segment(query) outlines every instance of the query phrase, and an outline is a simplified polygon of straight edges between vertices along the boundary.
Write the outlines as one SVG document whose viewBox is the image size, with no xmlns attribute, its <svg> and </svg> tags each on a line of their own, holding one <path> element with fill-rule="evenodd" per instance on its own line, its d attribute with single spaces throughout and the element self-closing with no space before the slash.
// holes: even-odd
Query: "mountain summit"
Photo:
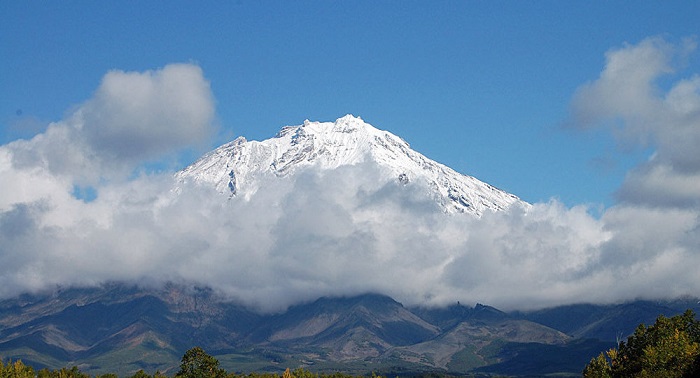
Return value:
<svg viewBox="0 0 700 378">
<path fill-rule="evenodd" d="M 469 213 L 480 217 L 486 210 L 501 211 L 516 203 L 523 203 L 519 198 L 470 176 L 463 175 L 444 165 L 438 163 L 411 149 L 407 142 L 393 134 L 376 128 L 357 117 L 347 115 L 332 122 L 313 122 L 306 120 L 302 125 L 283 127 L 275 137 L 262 141 L 248 141 L 242 136 L 208 153 L 193 164 L 177 174 L 178 181 L 213 185 L 221 193 L 249 198 L 260 188 L 259 179 L 265 175 L 283 177 L 297 174 L 307 169 L 330 170 L 343 166 L 352 166 L 364 163 L 374 164 L 385 173 L 387 181 L 392 180 L 401 185 L 421 184 L 430 189 L 428 193 L 446 213 Z"/>
</svg>

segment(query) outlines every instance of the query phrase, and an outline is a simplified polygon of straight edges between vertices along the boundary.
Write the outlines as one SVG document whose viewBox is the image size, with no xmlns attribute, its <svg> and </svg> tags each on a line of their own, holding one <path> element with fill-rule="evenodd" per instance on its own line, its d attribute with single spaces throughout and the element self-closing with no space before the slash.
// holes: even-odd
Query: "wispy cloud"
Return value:
<svg viewBox="0 0 700 378">
<path fill-rule="evenodd" d="M 700 289 L 696 268 L 700 263 L 699 157 L 694 147 L 700 136 L 700 80 L 695 76 L 675 81 L 665 90 L 655 83 L 661 75 L 672 75 L 678 57 L 691 52 L 693 41 L 674 45 L 658 37 L 609 51 L 606 66 L 598 79 L 581 87 L 572 100 L 572 122 L 582 128 L 613 126 L 612 133 L 626 143 L 654 148 L 653 158 L 629 172 L 619 194 L 620 202 L 595 218 L 584 205 L 568 208 L 556 201 L 474 217 L 442 214 L 419 184 L 403 186 L 385 178 L 379 168 L 365 164 L 322 172 L 306 171 L 295 177 L 269 177 L 251 199 L 221 197 L 213 188 L 175 183 L 172 174 L 134 174 L 140 165 L 188 147 L 189 141 L 202 142 L 215 131 L 213 97 L 199 67 L 185 63 L 146 73 L 109 72 L 95 94 L 66 119 L 48 126 L 46 131 L 29 140 L 19 140 L 0 147 L 0 296 L 64 285 L 90 285 L 125 280 L 153 286 L 167 281 L 203 283 L 258 309 L 270 311 L 323 295 L 350 295 L 370 291 L 386 293 L 407 304 L 443 304 L 458 300 L 487 303 L 505 308 L 532 308 L 574 302 L 609 302 L 635 298 L 696 294 Z M 94 185 L 98 196 L 88 203 L 72 196 L 76 185 Z"/>
<path fill-rule="evenodd" d="M 675 81 L 666 91 L 659 83 L 661 78 L 674 72 L 677 68 L 671 63 L 680 61 L 697 47 L 695 41 L 689 38 L 678 45 L 673 45 L 661 38 L 648 38 L 636 45 L 628 45 L 623 48 L 609 51 L 605 68 L 598 79 L 581 87 L 572 101 L 572 112 L 579 127 L 609 127 L 621 143 L 635 147 L 651 147 L 656 151 L 649 161 L 628 173 L 625 181 L 618 193 L 620 202 L 643 205 L 688 207 L 700 205 L 700 154 L 697 149 L 700 144 L 700 78 L 696 75 Z"/>
</svg>

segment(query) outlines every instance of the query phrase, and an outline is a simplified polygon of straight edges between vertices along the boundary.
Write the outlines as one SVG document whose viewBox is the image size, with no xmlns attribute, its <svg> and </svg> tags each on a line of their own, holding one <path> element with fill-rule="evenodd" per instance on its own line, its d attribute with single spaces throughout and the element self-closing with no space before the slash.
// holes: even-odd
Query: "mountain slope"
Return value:
<svg viewBox="0 0 700 378">
<path fill-rule="evenodd" d="M 315 122 L 305 121 L 303 125 L 285 127 L 273 138 L 262 141 L 247 141 L 243 136 L 214 150 L 176 175 L 182 183 L 193 182 L 214 186 L 220 193 L 248 198 L 261 189 L 261 178 L 268 176 L 282 177 L 297 174 L 306 169 L 330 170 L 343 166 L 371 163 L 382 169 L 385 181 L 393 180 L 404 185 L 422 184 L 431 191 L 427 193 L 446 212 L 464 212 L 480 216 L 486 210 L 503 210 L 515 203 L 525 204 L 515 196 L 469 176 L 463 175 L 416 152 L 402 139 L 386 131 L 379 130 L 359 118 L 348 115 L 333 122 Z"/>
<path fill-rule="evenodd" d="M 70 365 L 79 365 L 85 371 L 131 373 L 139 369 L 159 370 L 163 372 L 172 372 L 179 358 L 194 342 L 209 349 L 233 346 L 258 323 L 260 316 L 234 304 L 222 302 L 209 290 L 170 285 L 158 290 L 146 290 L 119 284 L 110 284 L 100 288 L 69 289 L 43 295 L 26 295 L 20 298 L 0 302 L 0 356 L 20 359 L 38 368 L 47 366 L 54 368 Z"/>
<path fill-rule="evenodd" d="M 256 330 L 252 338 L 255 342 L 289 348 L 321 346 L 326 349 L 330 359 L 337 360 L 344 360 L 379 356 L 388 349 L 397 345 L 409 345 L 435 338 L 439 333 L 439 329 L 409 311 L 399 303 L 388 297 L 374 294 L 368 294 L 351 298 L 322 298 L 312 303 L 293 307 L 283 314 L 279 315 Z"/>
<path fill-rule="evenodd" d="M 391 353 L 392 357 L 413 362 L 418 355 L 431 366 L 454 372 L 470 370 L 502 361 L 494 352 L 507 343 L 536 343 L 540 345 L 562 345 L 573 339 L 561 332 L 540 324 L 526 320 L 518 319 L 492 307 L 479 304 L 472 308 L 457 304 L 444 308 L 429 309 L 421 308 L 413 309 L 413 312 L 441 328 L 441 334 L 434 339 L 404 347 L 395 348 Z"/>
<path fill-rule="evenodd" d="M 342 371 L 350 373 L 435 372 L 462 374 L 479 371 L 497 374 L 579 373 L 591 357 L 612 346 L 615 342 L 577 337 L 554 327 L 564 328 L 575 334 L 602 319 L 606 329 L 634 329 L 638 320 L 626 318 L 620 314 L 650 314 L 650 309 L 660 308 L 670 317 L 698 300 L 652 304 L 643 301 L 613 306 L 570 306 L 524 314 L 503 312 L 488 306 L 469 307 L 461 305 L 433 309 L 407 308 L 389 297 L 373 294 L 336 298 L 321 298 L 313 302 L 294 306 L 282 313 L 262 315 L 250 312 L 235 303 L 223 301 L 208 289 L 170 285 L 156 290 L 116 284 L 96 288 L 60 290 L 54 293 L 31 295 L 0 301 L 0 357 L 23 360 L 37 368 L 45 367 L 56 368 L 75 365 L 92 374 L 115 372 L 123 376 L 131 375 L 138 369 L 174 373 L 185 350 L 199 345 L 219 359 L 226 370 L 239 372 L 262 371 L 281 372 L 287 367 L 306 367 L 313 370 Z"/>
<path fill-rule="evenodd" d="M 660 314 L 669 317 L 682 313 L 689 308 L 700 315 L 700 302 L 695 298 L 678 298 L 671 301 L 649 301 L 639 300 L 634 302 L 608 305 L 577 304 L 544 309 L 516 315 L 519 317 L 543 324 L 577 338 L 593 338 L 612 342 L 623 340 L 632 334 L 638 324 L 652 325 Z"/>
</svg>

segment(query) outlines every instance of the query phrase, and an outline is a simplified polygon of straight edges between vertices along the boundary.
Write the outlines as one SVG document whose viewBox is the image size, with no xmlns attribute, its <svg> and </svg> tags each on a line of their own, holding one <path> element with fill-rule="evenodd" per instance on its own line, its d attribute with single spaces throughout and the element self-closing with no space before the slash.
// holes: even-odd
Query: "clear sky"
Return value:
<svg viewBox="0 0 700 378">
<path fill-rule="evenodd" d="M 555 197 L 570 206 L 581 203 L 610 204 L 627 170 L 646 156 L 640 148 L 621 153 L 608 133 L 563 130 L 572 96 L 578 87 L 597 78 L 605 64 L 605 52 L 658 35 L 674 42 L 699 34 L 700 5 L 694 1 L 565 2 L 561 1 L 379 1 L 231 1 L 211 2 L 71 1 L 65 2 L 3 1 L 0 5 L 0 142 L 31 137 L 92 96 L 108 70 L 141 71 L 158 69 L 170 63 L 196 63 L 212 86 L 221 133 L 207 145 L 213 147 L 239 135 L 258 140 L 272 137 L 281 126 L 299 124 L 306 120 L 330 121 L 350 113 L 404 138 L 418 151 L 465 174 L 472 175 L 534 203 Z M 688 72 L 700 72 L 700 58 L 694 53 L 676 73 L 682 78 Z"/>
</svg>

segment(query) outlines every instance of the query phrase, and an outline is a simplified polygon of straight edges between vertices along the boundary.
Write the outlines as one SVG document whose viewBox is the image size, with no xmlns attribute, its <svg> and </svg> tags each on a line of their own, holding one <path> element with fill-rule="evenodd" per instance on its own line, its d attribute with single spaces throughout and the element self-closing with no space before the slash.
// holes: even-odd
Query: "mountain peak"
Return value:
<svg viewBox="0 0 700 378">
<path fill-rule="evenodd" d="M 408 144 L 404 141 L 392 134 L 388 132 L 380 130 L 362 120 L 363 119 L 349 114 L 340 118 L 333 122 L 322 122 L 305 120 L 302 125 L 292 126 L 285 126 L 275 135 L 275 139 L 280 139 L 281 143 L 287 143 L 293 145 L 298 145 L 306 140 L 309 148 L 314 147 L 318 147 L 320 152 L 333 153 L 333 149 L 323 147 L 344 146 L 345 148 L 364 149 L 371 148 L 371 140 L 379 138 L 384 138 L 390 136 L 401 141 L 408 149 Z M 352 161 L 345 161 L 342 163 L 357 163 Z"/>
<path fill-rule="evenodd" d="M 350 114 L 349 114 L 331 122 L 324 122 L 305 120 L 302 125 L 288 126 L 284 126 L 275 137 L 278 138 L 284 137 L 301 129 L 302 129 L 309 133 L 352 133 L 361 130 L 368 132 L 379 132 L 376 128 L 369 124 L 363 121 L 361 117 L 356 117 Z"/>
<path fill-rule="evenodd" d="M 369 130 L 374 131 L 379 131 L 371 125 L 363 121 L 361 117 L 356 117 L 350 114 L 349 114 L 337 119 L 334 123 L 333 132 L 353 132 L 359 129 Z"/>
<path fill-rule="evenodd" d="M 515 196 L 469 176 L 463 175 L 412 150 L 407 142 L 392 133 L 378 129 L 358 117 L 349 114 L 331 122 L 313 122 L 306 119 L 301 125 L 284 127 L 272 138 L 262 141 L 247 141 L 243 136 L 207 154 L 176 175 L 181 182 L 191 181 L 215 186 L 219 192 L 248 199 L 261 187 L 260 180 L 265 176 L 286 177 L 311 168 L 320 171 L 332 170 L 342 166 L 355 166 L 361 163 L 368 163 L 377 167 L 388 183 L 392 181 L 401 185 L 423 185 L 431 198 L 447 213 L 470 213 L 479 217 L 486 210 L 502 210 L 515 203 L 525 204 Z"/>
</svg>

